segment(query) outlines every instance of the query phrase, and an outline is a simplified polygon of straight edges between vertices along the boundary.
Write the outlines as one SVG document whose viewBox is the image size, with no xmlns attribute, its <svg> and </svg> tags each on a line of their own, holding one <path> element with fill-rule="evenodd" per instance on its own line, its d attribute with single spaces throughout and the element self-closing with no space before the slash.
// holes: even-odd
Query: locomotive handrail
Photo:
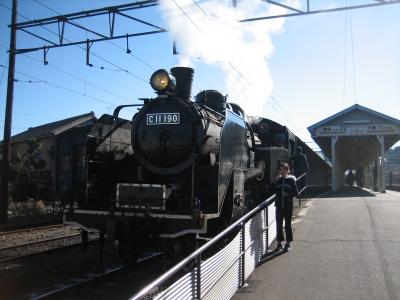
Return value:
<svg viewBox="0 0 400 300">
<path fill-rule="evenodd" d="M 212 246 L 222 238 L 224 237 L 233 230 L 240 226 L 242 227 L 246 221 L 266 207 L 270 205 L 273 201 L 276 196 L 275 194 L 267 199 L 245 215 L 232 224 L 209 241 L 205 244 L 196 250 L 165 273 L 158 277 L 158 278 L 131 297 L 130 300 L 135 300 L 140 299 L 145 296 L 149 293 L 155 288 L 167 280 L 176 273 L 183 267 L 188 263 L 194 260 L 199 263 L 201 254 L 206 250 Z"/>
<path fill-rule="evenodd" d="M 118 118 L 119 114 L 119 113 L 123 108 L 130 107 L 136 107 L 143 106 L 143 104 L 130 104 L 126 105 L 120 105 L 116 107 L 113 113 L 113 119 L 116 120 Z"/>
</svg>

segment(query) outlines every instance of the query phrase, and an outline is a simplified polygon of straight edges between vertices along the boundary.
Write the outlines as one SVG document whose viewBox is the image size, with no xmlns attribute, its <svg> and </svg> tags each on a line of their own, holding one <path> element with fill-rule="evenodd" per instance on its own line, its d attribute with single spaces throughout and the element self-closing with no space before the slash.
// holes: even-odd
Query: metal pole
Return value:
<svg viewBox="0 0 400 300">
<path fill-rule="evenodd" d="M 10 143 L 12 120 L 13 97 L 14 89 L 15 63 L 16 35 L 17 13 L 17 0 L 13 0 L 10 43 L 9 58 L 8 80 L 7 91 L 6 107 L 5 111 L 4 132 L 2 148 L 1 194 L 0 203 L 0 224 L 7 224 L 8 199 L 9 164 L 10 160 Z"/>
<path fill-rule="evenodd" d="M 201 253 L 196 256 L 196 299 L 200 300 L 201 298 Z"/>
<path fill-rule="evenodd" d="M 267 205 L 265 209 L 265 221 L 266 235 L 265 233 L 266 241 L 266 251 L 262 254 L 264 255 L 268 252 L 269 248 L 269 206 Z"/>
<path fill-rule="evenodd" d="M 244 286 L 245 282 L 245 254 L 246 250 L 245 243 L 245 222 L 242 222 L 241 227 L 241 266 L 241 277 L 240 286 Z"/>
</svg>

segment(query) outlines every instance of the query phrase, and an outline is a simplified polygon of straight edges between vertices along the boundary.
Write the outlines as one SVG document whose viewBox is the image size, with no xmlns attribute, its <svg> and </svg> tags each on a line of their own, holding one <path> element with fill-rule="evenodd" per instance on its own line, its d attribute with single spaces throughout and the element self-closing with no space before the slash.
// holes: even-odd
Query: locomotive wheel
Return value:
<svg viewBox="0 0 400 300">
<path fill-rule="evenodd" d="M 194 239 L 194 237 L 185 236 L 175 239 L 169 240 L 168 255 L 169 256 L 171 260 L 176 261 L 180 260 L 184 258 L 196 249 Z"/>
</svg>

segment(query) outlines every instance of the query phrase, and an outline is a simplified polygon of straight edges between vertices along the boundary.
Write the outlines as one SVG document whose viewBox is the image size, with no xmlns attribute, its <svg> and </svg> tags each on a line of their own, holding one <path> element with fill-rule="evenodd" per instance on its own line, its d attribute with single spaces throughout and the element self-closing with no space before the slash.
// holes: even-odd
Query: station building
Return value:
<svg viewBox="0 0 400 300">
<path fill-rule="evenodd" d="M 332 166 L 332 190 L 336 191 L 345 185 L 345 175 L 346 171 L 360 169 L 363 171 L 365 184 L 385 193 L 385 164 L 384 153 L 394 145 L 400 138 L 400 120 L 394 118 L 357 104 L 352 106 L 308 127 L 312 137 L 327 157 L 331 160 Z"/>
</svg>

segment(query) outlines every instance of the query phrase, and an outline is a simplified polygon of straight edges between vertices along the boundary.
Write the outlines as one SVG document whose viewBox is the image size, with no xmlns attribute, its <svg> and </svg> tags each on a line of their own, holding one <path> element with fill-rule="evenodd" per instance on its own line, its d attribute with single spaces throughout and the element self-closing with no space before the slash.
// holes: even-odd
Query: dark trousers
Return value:
<svg viewBox="0 0 400 300">
<path fill-rule="evenodd" d="M 277 236 L 277 241 L 280 242 L 285 240 L 283 233 L 283 218 L 285 219 L 285 223 L 286 241 L 289 242 L 293 241 L 293 236 L 291 224 L 291 220 L 292 216 L 293 206 L 289 206 L 289 207 L 282 208 L 280 207 L 276 207 L 276 214 Z"/>
</svg>

